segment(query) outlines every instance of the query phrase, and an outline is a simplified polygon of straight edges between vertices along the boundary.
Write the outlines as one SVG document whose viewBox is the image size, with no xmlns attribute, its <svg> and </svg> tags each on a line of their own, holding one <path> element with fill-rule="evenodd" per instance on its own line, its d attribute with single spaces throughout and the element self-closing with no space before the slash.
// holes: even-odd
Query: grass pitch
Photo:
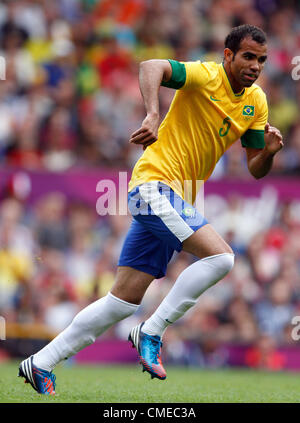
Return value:
<svg viewBox="0 0 300 423">
<path fill-rule="evenodd" d="M 206 370 L 195 368 L 182 368 L 166 366 L 167 378 L 164 382 L 157 379 L 151 380 L 149 373 L 142 373 L 140 365 L 128 366 L 59 366 L 54 370 L 57 377 L 56 397 L 38 395 L 29 384 L 24 384 L 23 379 L 17 377 L 19 363 L 11 362 L 0 365 L 0 403 L 179 403 L 279 403 L 300 402 L 300 374 L 294 373 L 271 373 L 259 371 L 225 369 L 227 370 Z"/>
</svg>

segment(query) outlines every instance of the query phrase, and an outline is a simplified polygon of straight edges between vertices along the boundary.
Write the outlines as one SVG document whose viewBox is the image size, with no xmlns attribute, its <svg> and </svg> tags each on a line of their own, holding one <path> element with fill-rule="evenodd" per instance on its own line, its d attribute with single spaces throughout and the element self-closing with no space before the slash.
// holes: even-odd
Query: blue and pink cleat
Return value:
<svg viewBox="0 0 300 423">
<path fill-rule="evenodd" d="M 166 379 L 166 372 L 162 364 L 161 359 L 161 350 L 162 344 L 160 336 L 151 336 L 141 331 L 144 322 L 137 326 L 132 329 L 127 339 L 132 343 L 132 347 L 135 347 L 138 353 L 140 360 L 140 362 L 143 366 L 143 371 L 147 371 L 151 375 L 151 379 L 155 377 L 161 380 Z"/>
<path fill-rule="evenodd" d="M 40 394 L 49 395 L 55 395 L 55 385 L 56 387 L 55 380 L 56 378 L 54 374 L 45 370 L 41 369 L 37 367 L 33 364 L 33 355 L 27 359 L 21 362 L 19 368 L 19 372 L 18 377 L 25 377 L 25 383 L 30 383 L 33 388 Z"/>
</svg>

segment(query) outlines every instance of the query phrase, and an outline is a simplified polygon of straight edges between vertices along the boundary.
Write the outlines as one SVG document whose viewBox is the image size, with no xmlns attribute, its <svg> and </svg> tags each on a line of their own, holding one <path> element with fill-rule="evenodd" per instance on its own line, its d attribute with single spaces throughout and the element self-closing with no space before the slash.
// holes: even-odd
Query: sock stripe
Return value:
<svg viewBox="0 0 300 423">
<path fill-rule="evenodd" d="M 28 360 L 28 364 L 30 369 L 30 373 L 33 385 L 36 387 L 34 388 L 37 388 L 35 382 L 33 374 L 33 356 L 31 356 Z"/>
<path fill-rule="evenodd" d="M 139 336 L 141 329 L 142 323 L 140 324 L 136 327 L 134 329 L 135 344 L 137 349 L 139 349 Z"/>
<path fill-rule="evenodd" d="M 26 367 L 25 369 L 25 364 L 23 361 L 21 364 L 23 374 L 27 376 Z"/>
<path fill-rule="evenodd" d="M 27 359 L 26 359 L 23 365 L 24 367 L 24 372 L 30 382 L 31 382 L 31 379 L 28 368 Z"/>
<path fill-rule="evenodd" d="M 32 360 L 28 359 L 28 366 L 31 379 L 32 382 L 35 387 L 36 385 L 34 379 L 32 365 Z"/>
<path fill-rule="evenodd" d="M 30 359 L 26 359 L 24 363 L 25 373 L 27 376 L 30 382 L 33 383 L 32 374 L 30 370 L 30 363 L 27 361 Z"/>
<path fill-rule="evenodd" d="M 135 327 L 134 330 L 134 343 L 136 346 L 137 349 L 138 347 L 138 327 Z"/>
</svg>

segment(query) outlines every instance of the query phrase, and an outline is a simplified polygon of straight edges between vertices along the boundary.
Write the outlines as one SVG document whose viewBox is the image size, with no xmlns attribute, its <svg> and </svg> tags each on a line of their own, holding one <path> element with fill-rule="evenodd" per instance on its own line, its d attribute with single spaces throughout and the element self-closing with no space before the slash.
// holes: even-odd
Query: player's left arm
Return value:
<svg viewBox="0 0 300 423">
<path fill-rule="evenodd" d="M 252 148 L 250 147 L 246 147 L 247 161 L 248 168 L 250 173 L 257 179 L 261 178 L 268 174 L 272 167 L 274 155 L 281 150 L 283 146 L 283 139 L 280 131 L 276 128 L 267 123 L 265 126 L 264 135 L 264 139 L 265 145 L 263 149 Z"/>
<path fill-rule="evenodd" d="M 283 141 L 282 136 L 279 130 L 268 123 L 268 108 L 266 96 L 262 90 L 255 90 L 255 96 L 251 99 L 253 103 L 253 112 L 255 118 L 248 129 L 241 137 L 242 146 L 246 149 L 248 170 L 257 179 L 261 178 L 268 174 L 272 167 L 274 155 L 283 148 Z"/>
</svg>

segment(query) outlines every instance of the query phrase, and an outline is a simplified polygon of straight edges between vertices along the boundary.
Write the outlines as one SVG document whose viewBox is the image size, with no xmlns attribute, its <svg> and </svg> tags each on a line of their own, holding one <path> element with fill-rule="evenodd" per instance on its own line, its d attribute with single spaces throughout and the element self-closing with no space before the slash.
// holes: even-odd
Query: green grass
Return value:
<svg viewBox="0 0 300 423">
<path fill-rule="evenodd" d="M 137 365 L 133 366 L 58 366 L 55 371 L 57 378 L 57 396 L 51 397 L 38 395 L 29 384 L 23 384 L 23 378 L 16 378 L 18 363 L 10 363 L 0 364 L 0 403 L 61 403 L 87 403 L 91 402 L 100 403 L 161 403 L 189 402 L 202 403 L 224 403 L 228 402 L 239 403 L 257 403 L 300 402 L 300 375 L 295 373 L 274 373 L 246 370 L 207 370 L 192 368 L 167 367 L 168 378 L 163 382 L 156 379 L 151 380 L 150 375 L 141 372 L 141 368 Z"/>
</svg>

